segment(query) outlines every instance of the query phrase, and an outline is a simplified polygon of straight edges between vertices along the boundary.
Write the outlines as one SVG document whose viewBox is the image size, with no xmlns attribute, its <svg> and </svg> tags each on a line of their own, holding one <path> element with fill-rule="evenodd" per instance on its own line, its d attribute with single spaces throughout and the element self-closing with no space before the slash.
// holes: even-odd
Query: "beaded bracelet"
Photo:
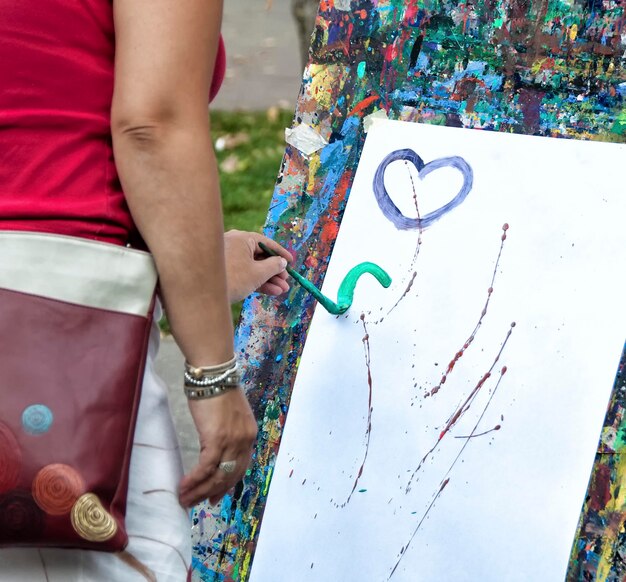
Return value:
<svg viewBox="0 0 626 582">
<path fill-rule="evenodd" d="M 184 382 L 184 390 L 188 399 L 201 399 L 215 397 L 229 390 L 235 389 L 241 385 L 241 374 L 239 365 L 234 356 L 232 359 L 222 364 L 212 366 L 198 367 L 194 367 L 185 361 Z"/>
<path fill-rule="evenodd" d="M 240 384 L 234 385 L 220 385 L 203 388 L 189 388 L 185 387 L 185 395 L 190 400 L 196 400 L 210 398 L 217 396 L 231 390 L 238 388 Z"/>
</svg>

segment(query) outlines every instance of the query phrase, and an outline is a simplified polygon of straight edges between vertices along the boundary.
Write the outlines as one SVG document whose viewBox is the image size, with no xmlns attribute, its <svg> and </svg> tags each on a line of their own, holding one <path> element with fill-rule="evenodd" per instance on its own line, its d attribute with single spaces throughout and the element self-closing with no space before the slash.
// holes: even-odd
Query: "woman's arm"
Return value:
<svg viewBox="0 0 626 582">
<path fill-rule="evenodd" d="M 233 356 L 233 332 L 227 297 L 222 219 L 217 168 L 210 135 L 207 103 L 219 36 L 222 2 L 216 0 L 114 0 L 116 40 L 115 86 L 111 119 L 114 152 L 118 171 L 133 218 L 156 261 L 162 294 L 172 332 L 188 362 L 194 366 L 209 366 L 228 361 Z M 256 423 L 243 392 L 239 388 L 210 399 L 190 401 L 190 408 L 200 437 L 201 451 L 199 463 L 181 483 L 181 502 L 189 506 L 209 496 L 214 503 L 242 476 L 248 465 L 256 431 Z M 237 460 L 237 470 L 231 475 L 217 469 L 219 462 Z"/>
</svg>

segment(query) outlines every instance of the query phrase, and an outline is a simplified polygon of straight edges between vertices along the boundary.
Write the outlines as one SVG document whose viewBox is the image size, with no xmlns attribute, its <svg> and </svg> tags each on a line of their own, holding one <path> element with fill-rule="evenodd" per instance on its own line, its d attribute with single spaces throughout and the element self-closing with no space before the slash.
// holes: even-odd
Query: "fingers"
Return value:
<svg viewBox="0 0 626 582">
<path fill-rule="evenodd" d="M 179 497 L 180 503 L 184 506 L 189 507 L 198 502 L 197 499 L 205 485 L 217 471 L 218 464 L 222 455 L 222 451 L 216 447 L 212 449 L 204 449 L 201 451 L 198 464 L 194 467 L 188 475 L 184 476 L 180 483 L 179 492 Z M 209 497 L 207 494 L 204 498 Z"/>
<path fill-rule="evenodd" d="M 217 504 L 222 498 L 226 494 L 240 481 L 243 479 L 250 464 L 251 455 L 243 454 L 235 458 L 232 453 L 226 452 L 224 458 L 227 460 L 236 460 L 236 469 L 232 474 L 226 473 L 222 469 L 218 469 L 214 476 L 211 485 L 212 491 L 208 498 L 210 503 L 213 505 Z"/>
<path fill-rule="evenodd" d="M 286 271 L 285 271 L 273 277 L 259 288 L 258 291 L 267 295 L 277 296 L 282 294 L 288 291 L 290 287 L 286 279 Z"/>
<path fill-rule="evenodd" d="M 258 288 L 269 283 L 271 285 L 276 285 L 282 289 L 283 285 L 278 281 L 282 280 L 284 283 L 287 276 L 276 279 L 281 273 L 285 273 L 285 269 L 287 265 L 287 260 L 281 256 L 279 257 L 271 257 L 261 260 L 255 261 L 252 267 L 254 268 L 259 282 Z M 281 290 L 278 294 L 282 293 Z"/>
<path fill-rule="evenodd" d="M 272 277 L 269 282 L 280 285 L 281 281 L 283 282 L 287 282 L 288 272 L 285 270 Z"/>
<path fill-rule="evenodd" d="M 226 449 L 223 454 L 220 462 L 227 461 L 235 461 L 235 468 L 233 472 L 229 473 L 220 468 L 218 463 L 214 466 L 209 477 L 201 482 L 197 482 L 194 486 L 187 490 L 180 497 L 181 504 L 187 507 L 190 507 L 208 499 L 213 506 L 231 489 L 243 478 L 248 468 L 251 458 L 251 451 L 238 453 L 232 449 Z"/>
<path fill-rule="evenodd" d="M 261 242 L 284 258 L 290 263 L 292 263 L 294 259 L 292 254 L 286 249 L 278 243 L 273 240 L 258 233 L 250 233 L 253 237 L 256 243 Z M 263 255 L 263 253 L 257 245 L 256 253 L 259 255 Z"/>
<path fill-rule="evenodd" d="M 257 432 L 257 424 L 245 394 L 241 388 L 224 393 L 214 398 L 194 400 L 189 401 L 190 410 L 199 435 L 202 448 L 198 465 L 181 482 L 179 497 L 182 505 L 189 507 L 207 498 L 214 499 L 220 498 L 242 478 L 249 465 Z M 234 469 L 231 473 L 218 468 L 220 463 L 235 461 Z"/>
</svg>

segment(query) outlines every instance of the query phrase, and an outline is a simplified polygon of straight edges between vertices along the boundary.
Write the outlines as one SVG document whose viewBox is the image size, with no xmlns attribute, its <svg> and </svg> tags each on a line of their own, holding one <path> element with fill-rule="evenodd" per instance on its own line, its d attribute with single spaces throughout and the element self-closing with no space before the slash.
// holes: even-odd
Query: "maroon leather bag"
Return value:
<svg viewBox="0 0 626 582">
<path fill-rule="evenodd" d="M 64 547 L 108 551 L 121 551 L 128 542 L 125 524 L 129 463 L 153 309 L 157 273 L 149 254 L 113 245 L 60 236 L 30 233 L 0 232 L 0 546 Z"/>
</svg>

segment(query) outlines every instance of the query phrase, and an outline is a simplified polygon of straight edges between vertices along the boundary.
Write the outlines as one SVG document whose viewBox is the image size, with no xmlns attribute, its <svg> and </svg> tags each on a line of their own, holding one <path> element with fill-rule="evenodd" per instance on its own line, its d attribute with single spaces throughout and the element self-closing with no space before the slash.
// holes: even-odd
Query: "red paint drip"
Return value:
<svg viewBox="0 0 626 582">
<path fill-rule="evenodd" d="M 450 479 L 448 476 L 441 483 L 438 490 L 434 495 L 431 502 L 418 523 L 411 537 L 406 545 L 402 547 L 397 561 L 389 575 L 388 580 L 390 580 L 396 571 L 414 538 L 423 523 L 428 516 L 438 498 L 449 483 Z"/>
<path fill-rule="evenodd" d="M 478 321 L 470 335 L 464 343 L 462 348 L 458 351 L 450 362 L 437 385 L 424 395 L 426 397 L 433 396 L 438 393 L 448 376 L 454 369 L 456 364 L 463 356 L 474 340 L 478 332 L 487 313 L 491 297 L 494 291 L 494 285 L 506 238 L 506 232 L 509 228 L 508 223 L 505 223 L 502 228 L 503 233 L 499 250 L 492 275 L 491 283 L 487 291 L 487 298 L 479 317 Z"/>
<path fill-rule="evenodd" d="M 440 434 L 439 439 L 440 441 L 458 421 L 469 409 L 475 397 L 488 379 L 492 376 L 489 370 L 483 376 L 468 396 L 465 401 L 456 411 L 449 420 L 442 432 Z"/>
<path fill-rule="evenodd" d="M 510 327 L 506 336 L 489 370 L 484 374 L 465 400 L 449 418 L 444 428 L 440 433 L 437 440 L 431 448 L 420 461 L 417 467 L 413 472 L 407 484 L 405 492 L 410 493 L 412 483 L 422 467 L 424 463 L 435 450 L 441 441 L 464 414 L 470 409 L 471 405 L 485 383 L 490 378 L 495 367 L 510 337 L 515 326 L 515 322 L 513 322 Z M 498 381 L 498 385 L 503 375 L 507 370 L 505 365 Z"/>
<path fill-rule="evenodd" d="M 388 316 L 409 293 L 417 277 L 417 271 L 414 269 L 410 280 L 402 295 L 387 313 Z M 411 183 L 413 194 L 413 199 L 418 219 L 421 218 L 419 208 L 415 184 L 409 166 L 408 162 L 405 161 L 405 165 L 407 166 Z M 416 247 L 410 268 L 414 268 L 421 248 L 423 228 L 420 226 L 418 230 L 419 233 Z"/>
<path fill-rule="evenodd" d="M 461 457 L 471 438 L 467 438 L 457 455 L 444 475 L 443 480 L 438 490 L 434 495 L 430 504 L 422 516 L 411 536 L 407 544 L 403 548 L 401 553 L 387 580 L 390 580 L 398 567 L 407 550 L 430 512 L 436 501 L 450 481 L 449 476 L 457 462 Z M 478 436 L 475 433 L 500 385 L 502 379 L 507 370 L 505 365 L 501 371 L 500 376 L 490 396 L 474 426 L 469 437 Z M 504 350 L 512 333 L 515 323 L 512 323 L 502 344 L 488 372 L 482 377 L 480 384 L 486 376 L 491 374 Z M 420 467 L 425 459 L 430 453 L 428 453 L 420 463 Z M 492 430 L 499 429 L 501 425 L 497 425 Z M 411 482 L 410 480 L 407 486 L 407 493 Z M 435 450 L 436 444 L 431 451 Z M 411 479 L 415 476 L 415 471 Z"/>
<path fill-rule="evenodd" d="M 497 423 L 497 425 L 493 427 L 493 428 L 483 432 L 475 434 L 471 434 L 466 436 L 456 436 L 453 438 L 462 439 L 466 439 L 478 437 L 486 435 L 492 433 L 490 432 L 498 431 L 501 429 L 501 425 Z"/>
<path fill-rule="evenodd" d="M 368 456 L 371 437 L 373 406 L 372 408 L 373 392 L 373 387 L 371 371 L 371 357 L 369 335 L 365 321 L 365 314 L 361 313 L 360 318 L 363 324 L 364 334 L 362 339 L 364 346 L 365 356 L 365 360 L 367 371 L 368 393 L 368 415 L 366 433 L 366 442 L 364 456 L 356 477 L 351 491 L 348 497 L 344 503 L 337 506 L 345 507 L 350 501 L 357 488 L 360 479 L 363 473 L 366 461 Z"/>
</svg>

